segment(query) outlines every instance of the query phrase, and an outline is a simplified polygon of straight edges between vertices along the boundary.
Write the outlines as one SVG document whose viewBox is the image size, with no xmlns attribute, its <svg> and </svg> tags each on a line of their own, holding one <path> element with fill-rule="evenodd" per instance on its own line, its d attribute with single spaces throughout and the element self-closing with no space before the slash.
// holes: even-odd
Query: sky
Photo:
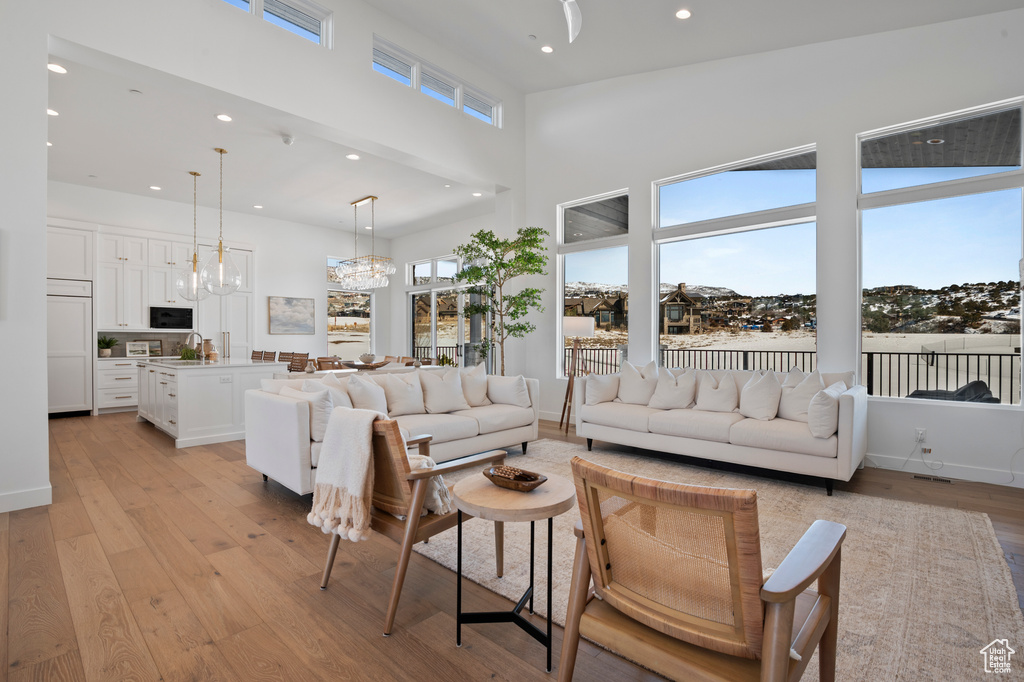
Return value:
<svg viewBox="0 0 1024 682">
<path fill-rule="evenodd" d="M 946 285 L 1019 279 L 1018 261 L 1021 257 L 1022 197 L 1020 188 L 1002 191 L 868 210 L 862 214 L 862 279 L 865 288 L 900 284 L 935 289 Z M 810 294 L 815 293 L 815 223 L 810 223 L 688 240 L 661 245 L 660 282 L 727 287 L 743 295 Z M 814 201 L 814 170 L 796 171 L 733 171 L 665 186 L 660 191 L 662 227 Z M 627 282 L 626 246 L 566 255 L 565 281 L 584 281 L 618 285 Z M 866 191 L 877 191 L 991 173 L 1007 169 L 928 168 L 924 169 L 865 169 L 862 183 Z"/>
</svg>

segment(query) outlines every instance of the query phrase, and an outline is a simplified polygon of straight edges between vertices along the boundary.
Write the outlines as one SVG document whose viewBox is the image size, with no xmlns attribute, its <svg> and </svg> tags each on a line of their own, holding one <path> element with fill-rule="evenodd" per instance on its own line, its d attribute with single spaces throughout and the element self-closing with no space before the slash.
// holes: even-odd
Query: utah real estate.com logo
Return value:
<svg viewBox="0 0 1024 682">
<path fill-rule="evenodd" d="M 1010 648 L 1010 647 L 1007 639 L 996 639 L 979 651 L 985 659 L 984 668 L 985 673 L 1009 673 L 1011 669 L 1010 664 L 1010 657 L 1017 652 Z"/>
</svg>

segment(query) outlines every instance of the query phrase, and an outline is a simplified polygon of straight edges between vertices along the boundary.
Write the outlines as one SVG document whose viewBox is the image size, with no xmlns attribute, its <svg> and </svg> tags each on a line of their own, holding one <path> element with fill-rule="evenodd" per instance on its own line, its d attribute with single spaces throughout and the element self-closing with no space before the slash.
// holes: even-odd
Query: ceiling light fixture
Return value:
<svg viewBox="0 0 1024 682">
<path fill-rule="evenodd" d="M 253 208 L 256 209 L 263 209 L 263 205 L 253 205 Z"/>
<path fill-rule="evenodd" d="M 451 188 L 451 184 L 444 184 L 444 188 Z"/>
<path fill-rule="evenodd" d="M 483 194 L 479 192 L 476 192 L 472 193 L 472 196 L 477 197 L 481 197 L 482 195 Z"/>
<path fill-rule="evenodd" d="M 675 16 L 679 19 L 684 20 L 690 18 L 692 15 L 691 11 L 687 9 L 681 9 L 676 12 Z"/>
<path fill-rule="evenodd" d="M 547 54 L 549 54 L 554 52 L 554 48 L 548 45 L 544 45 L 546 46 L 542 46 L 541 51 Z"/>
<path fill-rule="evenodd" d="M 217 119 L 224 122 L 228 122 L 232 121 L 232 117 L 226 114 L 219 114 L 218 116 L 217 114 Z"/>
<path fill-rule="evenodd" d="M 351 154 L 346 155 L 346 159 L 350 160 L 355 161 L 360 159 L 360 155 L 353 153 Z"/>
<path fill-rule="evenodd" d="M 570 45 L 576 38 L 580 31 L 582 23 L 582 14 L 576 0 L 558 0 L 561 2 L 566 18 Z"/>
<path fill-rule="evenodd" d="M 220 148 L 214 148 L 220 156 L 220 168 L 219 233 L 218 248 L 209 258 L 206 262 L 201 273 L 201 280 L 203 285 L 210 293 L 220 296 L 228 295 L 239 289 L 241 282 L 241 273 L 223 246 L 223 158 L 227 150 Z"/>
<path fill-rule="evenodd" d="M 353 257 L 339 262 L 335 269 L 340 285 L 344 288 L 357 291 L 389 286 L 389 276 L 395 274 L 396 268 L 392 258 L 374 255 L 375 215 L 375 206 L 376 196 L 370 195 L 352 202 L 353 212 L 353 232 L 354 238 Z M 358 257 L 358 207 L 369 202 L 371 210 L 371 254 L 362 257 Z"/>
<path fill-rule="evenodd" d="M 192 267 L 187 267 L 177 274 L 176 289 L 185 300 L 192 301 L 204 300 L 211 293 L 201 285 L 198 267 L 197 224 L 197 179 L 201 173 L 194 171 L 188 173 L 193 176 L 194 191 L 193 202 L 193 251 L 190 259 Z"/>
<path fill-rule="evenodd" d="M 159 186 L 152 185 L 148 188 L 155 191 L 160 191 L 162 188 Z"/>
<path fill-rule="evenodd" d="M 52 146 L 52 142 L 47 141 L 47 146 L 50 147 Z"/>
<path fill-rule="evenodd" d="M 47 67 L 49 71 L 59 74 L 66 74 L 67 72 L 66 68 L 58 64 L 54 63 L 48 63 Z"/>
<path fill-rule="evenodd" d="M 939 145 L 944 144 L 945 140 L 940 138 L 934 138 L 927 140 L 927 144 L 934 145 Z"/>
<path fill-rule="evenodd" d="M 59 116 L 59 114 L 57 111 L 48 108 L 46 113 L 50 116 Z"/>
</svg>

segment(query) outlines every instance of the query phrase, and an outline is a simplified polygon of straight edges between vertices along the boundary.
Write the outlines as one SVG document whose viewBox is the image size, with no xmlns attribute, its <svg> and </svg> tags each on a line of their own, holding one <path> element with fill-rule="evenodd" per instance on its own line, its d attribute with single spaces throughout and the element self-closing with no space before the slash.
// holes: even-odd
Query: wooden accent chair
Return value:
<svg viewBox="0 0 1024 682">
<path fill-rule="evenodd" d="M 399 556 L 385 619 L 384 636 L 390 636 L 413 545 L 457 525 L 458 515 L 456 509 L 445 515 L 431 513 L 421 516 L 428 480 L 432 477 L 466 469 L 504 463 L 506 452 L 499 450 L 482 453 L 439 464 L 432 469 L 411 471 L 397 421 L 379 420 L 373 423 L 372 445 L 374 474 L 374 487 L 372 501 L 371 529 L 400 543 Z M 320 589 L 326 589 L 341 537 L 332 533 Z M 498 577 L 503 576 L 503 522 L 495 522 L 496 568 Z M 407 447 L 418 446 L 419 454 L 429 456 L 430 435 L 406 440 Z M 464 520 L 471 517 L 463 513 Z"/>
<path fill-rule="evenodd" d="M 304 371 L 307 363 L 309 354 L 307 353 L 292 353 L 288 370 L 291 372 L 300 372 Z"/>
<path fill-rule="evenodd" d="M 262 360 L 265 361 L 271 361 L 271 362 L 275 361 L 276 351 L 264 351 Z"/>
<path fill-rule="evenodd" d="M 318 357 L 316 360 L 318 370 L 343 369 L 343 366 L 340 359 L 336 357 L 331 356 L 329 357 Z"/>
<path fill-rule="evenodd" d="M 293 353 L 281 351 L 278 356 L 278 362 L 284 362 L 291 363 Z"/>
<path fill-rule="evenodd" d="M 264 353 L 263 351 L 257 351 L 253 350 L 251 354 L 251 361 L 262 361 Z"/>
<path fill-rule="evenodd" d="M 571 681 L 580 634 L 673 680 L 767 681 L 798 680 L 818 646 L 821 682 L 833 682 L 835 675 L 841 546 L 847 527 L 830 521 L 816 520 L 766 582 L 762 575 L 756 491 L 709 488 L 664 482 L 621 473 L 575 457 L 572 463 L 581 515 L 558 680 Z M 601 599 L 591 599 L 590 580 Z M 808 588 L 817 580 L 817 591 Z"/>
<path fill-rule="evenodd" d="M 407 366 L 414 366 L 415 362 L 416 362 L 416 358 L 407 356 L 400 356 L 397 361 Z"/>
</svg>

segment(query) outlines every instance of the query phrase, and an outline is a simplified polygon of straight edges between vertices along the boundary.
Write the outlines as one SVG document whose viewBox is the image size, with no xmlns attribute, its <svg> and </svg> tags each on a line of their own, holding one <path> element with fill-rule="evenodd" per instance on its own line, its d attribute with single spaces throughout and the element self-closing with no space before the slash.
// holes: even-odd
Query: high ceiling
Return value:
<svg viewBox="0 0 1024 682">
<path fill-rule="evenodd" d="M 134 65 L 122 69 L 59 59 L 69 73 L 50 75 L 50 107 L 62 114 L 49 120 L 49 176 L 51 180 L 184 203 L 192 202 L 192 169 L 200 172 L 198 204 L 217 206 L 218 146 L 229 150 L 224 159 L 224 209 L 311 225 L 352 230 L 350 201 L 368 194 L 377 194 L 376 233 L 384 239 L 493 212 L 495 188 L 475 187 L 396 163 L 344 144 L 339 134 L 290 115 Z M 513 2 L 470 0 L 365 0 L 527 93 L 635 73 L 1022 7 L 1024 0 L 861 0 L 857 3 L 815 0 L 730 0 L 726 2 L 706 0 L 578 0 L 584 19 L 579 37 L 570 46 L 559 0 L 517 0 Z M 674 13 L 683 6 L 693 11 L 690 20 L 677 20 Z M 229 111 L 236 120 L 222 124 L 214 116 Z M 554 53 L 542 54 L 541 45 L 552 45 Z M 359 153 L 358 162 L 344 158 Z"/>
</svg>

